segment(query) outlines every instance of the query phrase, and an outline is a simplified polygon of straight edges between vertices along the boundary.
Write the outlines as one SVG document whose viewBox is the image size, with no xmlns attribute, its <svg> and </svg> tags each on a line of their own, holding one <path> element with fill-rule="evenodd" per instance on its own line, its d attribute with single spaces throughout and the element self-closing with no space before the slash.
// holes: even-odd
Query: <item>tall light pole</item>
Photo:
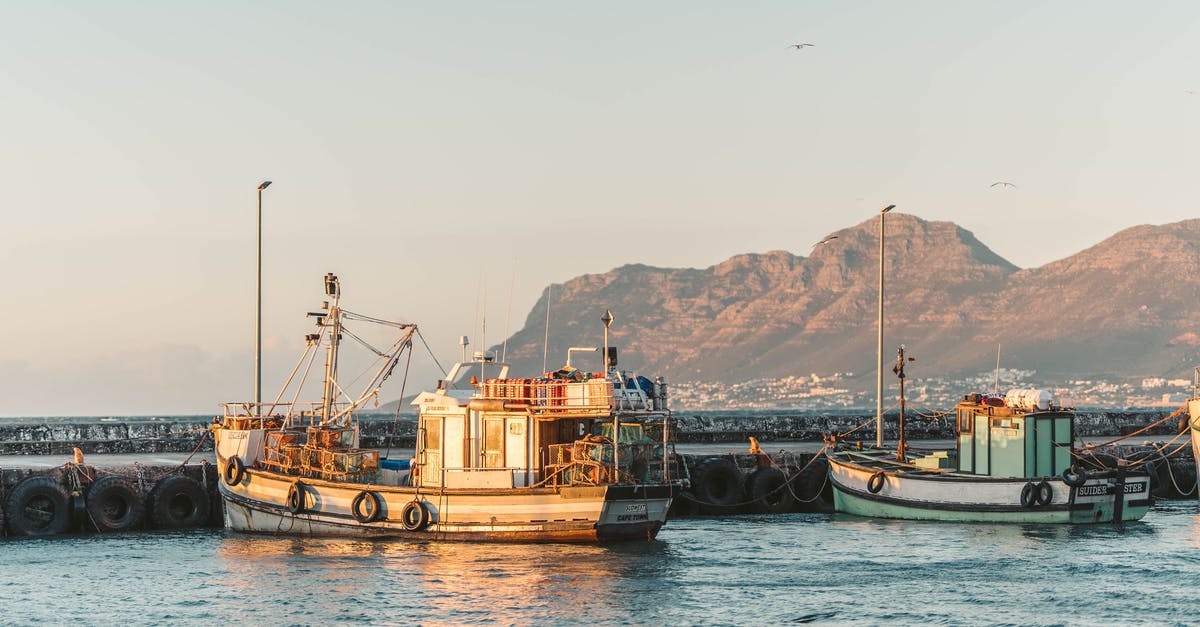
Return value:
<svg viewBox="0 0 1200 627">
<path fill-rule="evenodd" d="M 261 351 L 262 313 L 262 199 L 263 191 L 271 185 L 271 181 L 264 181 L 258 186 L 257 237 L 257 281 L 256 290 L 257 296 L 256 319 L 255 354 L 255 386 L 254 391 L 255 415 L 261 416 Z"/>
<path fill-rule="evenodd" d="M 885 222 L 886 214 L 893 209 L 896 205 L 888 205 L 880 211 L 880 235 L 878 309 L 878 316 L 877 327 L 878 331 L 877 354 L 876 428 L 876 445 L 881 448 L 883 444 L 883 350 L 884 324 L 884 256 Z"/>
</svg>

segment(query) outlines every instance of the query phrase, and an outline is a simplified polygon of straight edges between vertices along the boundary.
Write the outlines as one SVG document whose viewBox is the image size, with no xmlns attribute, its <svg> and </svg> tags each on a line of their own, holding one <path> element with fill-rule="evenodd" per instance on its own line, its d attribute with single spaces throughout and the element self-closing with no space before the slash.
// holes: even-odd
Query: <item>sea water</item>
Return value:
<svg viewBox="0 0 1200 627">
<path fill-rule="evenodd" d="M 1195 501 L 1160 501 L 1141 522 L 1118 525 L 996 525 L 876 520 L 825 514 L 683 518 L 669 521 L 656 541 L 606 545 L 524 545 L 414 541 L 372 541 L 246 535 L 222 530 L 136 533 L 0 540 L 0 624 L 166 625 L 191 624 L 325 625 L 355 622 L 410 625 L 535 624 L 777 625 L 782 623 L 873 624 L 1152 625 L 1200 623 L 1200 509 Z"/>
</svg>

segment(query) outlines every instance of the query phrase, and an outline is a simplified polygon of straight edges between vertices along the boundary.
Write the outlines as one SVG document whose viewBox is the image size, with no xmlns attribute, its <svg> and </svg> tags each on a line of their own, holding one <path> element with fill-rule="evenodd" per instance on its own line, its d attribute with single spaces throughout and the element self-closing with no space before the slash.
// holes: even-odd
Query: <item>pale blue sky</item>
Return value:
<svg viewBox="0 0 1200 627">
<path fill-rule="evenodd" d="M 208 412 L 220 401 L 251 397 L 255 186 L 267 178 L 265 256 L 268 390 L 291 368 L 326 271 L 340 273 L 350 309 L 418 321 L 444 361 L 454 358 L 461 333 L 478 340 L 477 293 L 487 285 L 488 343 L 501 341 L 515 265 L 511 330 L 515 331 L 546 284 L 631 263 L 704 268 L 738 253 L 784 249 L 803 255 L 826 233 L 869 219 L 885 203 L 926 219 L 955 221 L 1019 267 L 1036 266 L 1077 252 L 1128 226 L 1196 218 L 1193 184 L 1200 135 L 1200 6 L 1194 3 L 1062 2 L 493 3 L 309 2 L 237 3 L 0 3 L 0 118 L 5 121 L 0 153 L 0 258 L 7 272 L 8 330 L 0 358 L 0 415 Z M 409 385 L 428 385 L 436 375 L 426 358 Z M 1017 190 L 988 187 L 998 179 L 1015 182 Z"/>
</svg>

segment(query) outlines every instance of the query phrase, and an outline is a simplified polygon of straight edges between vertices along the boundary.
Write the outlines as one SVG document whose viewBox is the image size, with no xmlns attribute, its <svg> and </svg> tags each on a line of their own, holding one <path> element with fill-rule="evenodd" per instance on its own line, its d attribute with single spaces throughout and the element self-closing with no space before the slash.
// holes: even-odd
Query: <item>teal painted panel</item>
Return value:
<svg viewBox="0 0 1200 627">
<path fill-rule="evenodd" d="M 977 416 L 973 419 L 975 420 L 974 435 L 974 444 L 975 474 L 986 475 L 990 473 L 987 437 L 989 431 L 988 420 L 988 416 Z"/>
<path fill-rule="evenodd" d="M 1000 426 L 991 428 L 989 436 L 990 440 L 991 476 L 996 477 L 1025 477 L 1025 434 L 1020 421 L 1012 420 L 1006 420 L 1007 426 Z"/>
<path fill-rule="evenodd" d="M 972 472 L 972 462 L 974 458 L 974 440 L 972 434 L 964 434 L 958 436 L 958 441 L 959 459 L 958 468 L 960 472 Z"/>
</svg>

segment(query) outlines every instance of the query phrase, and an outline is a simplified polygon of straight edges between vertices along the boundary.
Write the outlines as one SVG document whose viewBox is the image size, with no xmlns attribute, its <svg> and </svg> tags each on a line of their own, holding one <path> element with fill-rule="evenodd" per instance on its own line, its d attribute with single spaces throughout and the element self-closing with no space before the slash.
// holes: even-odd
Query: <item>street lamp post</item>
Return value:
<svg viewBox="0 0 1200 627">
<path fill-rule="evenodd" d="M 883 351 L 884 325 L 884 257 L 885 217 L 896 205 L 889 205 L 880 211 L 880 231 L 878 317 L 877 326 L 878 331 L 877 352 L 876 428 L 876 445 L 881 448 L 883 444 Z"/>
<path fill-rule="evenodd" d="M 257 296 L 256 319 L 255 354 L 255 384 L 254 391 L 255 415 L 262 416 L 261 398 L 261 336 L 262 328 L 262 195 L 264 190 L 271 185 L 271 181 L 264 181 L 258 186 L 257 237 L 257 281 L 256 290 Z"/>
</svg>

